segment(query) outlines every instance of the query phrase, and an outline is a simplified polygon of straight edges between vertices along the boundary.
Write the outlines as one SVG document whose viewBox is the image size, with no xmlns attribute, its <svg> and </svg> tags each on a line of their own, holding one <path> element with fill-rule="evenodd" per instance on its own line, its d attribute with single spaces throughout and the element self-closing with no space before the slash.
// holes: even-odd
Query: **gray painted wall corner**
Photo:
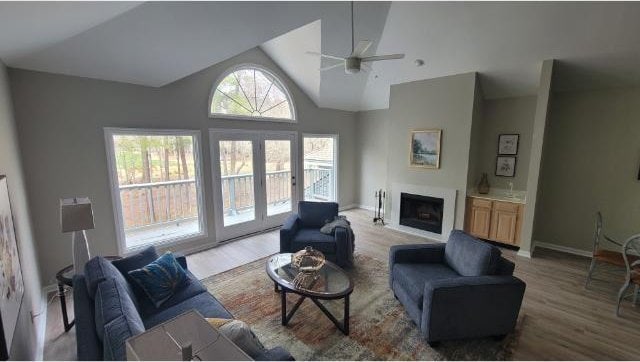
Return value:
<svg viewBox="0 0 640 362">
<path fill-rule="evenodd" d="M 521 239 L 520 252 L 523 254 L 530 253 L 532 241 L 534 224 L 536 217 L 538 194 L 540 170 L 542 166 L 542 159 L 545 137 L 547 130 L 549 108 L 552 86 L 554 59 L 543 61 L 541 69 L 540 83 L 538 92 L 532 137 L 530 162 L 527 180 L 527 201 L 521 234 Z"/>
<path fill-rule="evenodd" d="M 23 168 L 23 162 L 19 148 L 18 139 L 7 70 L 4 64 L 0 61 L 0 173 L 7 176 L 8 187 L 14 222 L 15 233 L 18 244 L 21 265 L 25 290 L 10 351 L 10 358 L 16 360 L 33 360 L 40 357 L 37 352 L 43 341 L 41 337 L 44 332 L 43 324 L 46 314 L 32 318 L 32 313 L 37 314 L 46 307 L 46 303 L 42 304 L 42 287 L 36 253 L 36 241 L 34 237 Z M 44 246 L 50 250 L 56 248 L 52 243 Z"/>
</svg>

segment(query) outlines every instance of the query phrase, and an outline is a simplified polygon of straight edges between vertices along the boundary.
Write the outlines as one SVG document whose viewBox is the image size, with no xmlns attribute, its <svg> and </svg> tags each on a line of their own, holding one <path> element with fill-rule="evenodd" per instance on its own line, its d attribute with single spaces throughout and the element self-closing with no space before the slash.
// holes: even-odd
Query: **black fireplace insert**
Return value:
<svg viewBox="0 0 640 362">
<path fill-rule="evenodd" d="M 400 206 L 400 217 L 399 224 L 439 234 L 442 234 L 442 226 L 444 203 L 444 199 L 420 195 L 405 193 L 401 193 Z"/>
</svg>

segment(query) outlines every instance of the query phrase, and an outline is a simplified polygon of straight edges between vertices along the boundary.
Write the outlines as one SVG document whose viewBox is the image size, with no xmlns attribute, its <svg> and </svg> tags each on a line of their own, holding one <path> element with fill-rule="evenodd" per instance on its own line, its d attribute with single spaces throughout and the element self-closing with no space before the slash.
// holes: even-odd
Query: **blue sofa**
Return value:
<svg viewBox="0 0 640 362">
<path fill-rule="evenodd" d="M 525 283 L 513 276 L 514 264 L 502 257 L 500 249 L 477 239 L 459 230 L 453 230 L 447 243 L 407 245 L 399 245 L 391 247 L 389 256 L 390 286 L 395 296 L 403 305 L 410 318 L 416 323 L 427 342 L 434 347 L 446 340 L 487 337 L 502 338 L 512 331 L 515 327 L 525 289 Z"/>
<path fill-rule="evenodd" d="M 206 317 L 234 318 L 217 299 L 207 291 L 203 285 L 187 269 L 186 259 L 182 256 L 176 258 L 188 274 L 188 283 L 157 309 L 143 291 L 130 281 L 127 272 L 144 266 L 158 258 L 156 251 L 152 246 L 138 254 L 111 262 L 102 257 L 94 257 L 85 265 L 84 274 L 76 274 L 73 279 L 73 291 L 77 345 L 77 356 L 79 360 L 126 360 L 126 351 L 125 342 L 127 338 L 141 333 L 150 328 L 194 308 Z M 257 360 L 292 360 L 290 354 L 280 346 L 251 357 Z"/>
<path fill-rule="evenodd" d="M 280 253 L 293 253 L 303 249 L 307 246 L 310 246 L 324 254 L 327 259 L 343 267 L 349 267 L 353 264 L 354 238 L 353 233 L 349 230 L 342 227 L 336 227 L 333 235 L 328 235 L 320 232 L 320 228 L 328 221 L 333 221 L 338 214 L 338 204 L 334 202 L 322 202 L 300 201 L 298 205 L 298 214 L 292 214 L 285 221 L 280 230 Z"/>
</svg>

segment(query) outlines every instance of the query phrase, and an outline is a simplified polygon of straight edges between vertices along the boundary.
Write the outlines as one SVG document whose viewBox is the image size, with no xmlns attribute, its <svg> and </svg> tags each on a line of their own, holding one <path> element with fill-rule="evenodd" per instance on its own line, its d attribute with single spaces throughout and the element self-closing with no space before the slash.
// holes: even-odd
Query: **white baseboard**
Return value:
<svg viewBox="0 0 640 362">
<path fill-rule="evenodd" d="M 530 251 L 520 250 L 517 252 L 517 256 L 519 256 L 531 259 L 531 253 Z"/>
<path fill-rule="evenodd" d="M 370 211 L 375 211 L 376 209 L 375 207 L 366 205 L 359 204 L 355 207 L 362 209 Z"/>
<path fill-rule="evenodd" d="M 354 203 L 355 204 L 350 204 L 345 206 L 341 206 L 339 207 L 339 211 L 343 211 L 352 209 L 357 208 L 360 206 L 358 205 Z"/>
<path fill-rule="evenodd" d="M 579 249 L 564 246 L 551 243 L 544 242 L 538 241 L 534 241 L 535 246 L 543 248 L 557 251 L 586 257 L 592 257 L 592 252 L 590 251 Z"/>
</svg>

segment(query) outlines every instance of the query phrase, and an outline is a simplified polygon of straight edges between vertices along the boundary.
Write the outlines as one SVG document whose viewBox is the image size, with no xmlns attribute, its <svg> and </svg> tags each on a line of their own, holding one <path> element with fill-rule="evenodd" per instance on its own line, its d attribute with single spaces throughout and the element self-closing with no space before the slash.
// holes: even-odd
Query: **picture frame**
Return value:
<svg viewBox="0 0 640 362">
<path fill-rule="evenodd" d="M 519 146 L 519 134 L 500 134 L 498 142 L 498 155 L 517 155 Z"/>
<path fill-rule="evenodd" d="M 9 357 L 10 350 L 24 293 L 24 285 L 20 261 L 19 250 L 16 237 L 8 189 L 7 177 L 0 174 L 0 329 L 1 327 L 0 336 L 2 339 L 0 342 L 0 356 L 5 356 Z"/>
<path fill-rule="evenodd" d="M 515 177 L 516 165 L 517 161 L 517 157 L 513 156 L 498 156 L 496 159 L 496 166 L 495 175 L 502 177 Z"/>
<path fill-rule="evenodd" d="M 440 163 L 441 147 L 442 129 L 425 129 L 423 130 L 414 130 L 410 131 L 409 156 L 409 163 L 410 167 L 430 169 L 440 169 Z"/>
</svg>

